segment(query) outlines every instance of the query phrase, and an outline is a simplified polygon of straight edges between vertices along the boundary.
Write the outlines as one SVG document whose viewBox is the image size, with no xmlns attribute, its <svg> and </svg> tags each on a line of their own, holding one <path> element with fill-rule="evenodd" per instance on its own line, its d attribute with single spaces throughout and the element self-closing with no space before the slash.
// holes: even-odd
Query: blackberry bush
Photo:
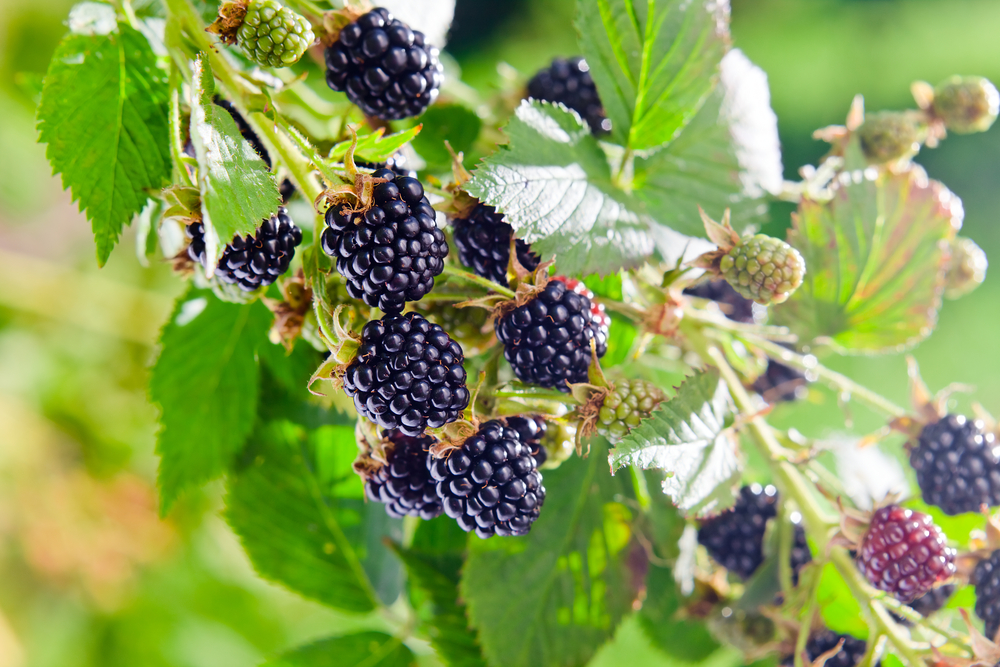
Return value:
<svg viewBox="0 0 1000 667">
<path fill-rule="evenodd" d="M 454 218 L 450 221 L 454 229 L 454 241 L 461 262 L 472 269 L 478 275 L 502 285 L 507 285 L 507 272 L 510 255 L 510 243 L 513 229 L 504 220 L 503 216 L 490 206 L 480 204 L 474 207 L 466 218 Z M 518 261 L 527 271 L 534 271 L 540 260 L 522 240 L 516 239 L 515 246 Z"/>
<path fill-rule="evenodd" d="M 441 514 L 443 510 L 428 472 L 426 462 L 429 449 L 434 443 L 434 439 L 426 436 L 412 437 L 397 431 L 384 431 L 383 436 L 393 445 L 386 458 L 386 463 L 365 482 L 365 492 L 369 500 L 385 504 L 388 515 L 399 518 L 407 515 L 429 520 Z"/>
<path fill-rule="evenodd" d="M 910 463 L 914 470 L 925 502 L 939 507 L 947 514 L 952 515 L 968 512 L 978 512 L 982 506 L 991 507 L 1000 504 L 1000 448 L 996 444 L 992 433 L 985 432 L 982 422 L 969 420 L 961 415 L 948 415 L 938 421 L 927 425 L 921 431 L 917 445 L 910 453 Z"/>
</svg>

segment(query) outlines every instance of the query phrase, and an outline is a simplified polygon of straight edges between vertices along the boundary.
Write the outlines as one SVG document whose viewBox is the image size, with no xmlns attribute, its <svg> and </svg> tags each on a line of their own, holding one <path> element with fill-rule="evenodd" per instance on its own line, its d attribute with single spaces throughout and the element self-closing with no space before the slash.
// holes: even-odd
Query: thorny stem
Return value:
<svg viewBox="0 0 1000 667">
<path fill-rule="evenodd" d="M 479 285 L 491 291 L 501 295 L 509 299 L 515 298 L 515 293 L 511 290 L 487 279 L 466 271 L 459 269 L 453 265 L 445 264 L 443 273 L 457 279 Z"/>
</svg>

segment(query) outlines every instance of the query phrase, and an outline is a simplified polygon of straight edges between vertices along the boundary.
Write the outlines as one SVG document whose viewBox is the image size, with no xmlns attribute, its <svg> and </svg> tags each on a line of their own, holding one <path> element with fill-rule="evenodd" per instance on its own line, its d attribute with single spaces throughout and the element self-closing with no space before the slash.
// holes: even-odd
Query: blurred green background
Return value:
<svg viewBox="0 0 1000 667">
<path fill-rule="evenodd" d="M 51 172 L 35 139 L 33 89 L 63 31 L 71 0 L 0 0 L 0 667 L 250 666 L 293 644 L 378 621 L 342 617 L 254 577 L 237 542 L 219 518 L 219 486 L 186 500 L 165 522 L 157 518 L 155 495 L 155 411 L 146 400 L 145 383 L 156 333 L 181 285 L 163 261 L 141 267 L 128 233 L 104 270 L 96 270 L 89 226 Z M 908 85 L 918 78 L 934 83 L 951 74 L 979 74 L 1000 82 L 1000 3 L 995 0 L 733 0 L 733 42 L 769 74 L 773 106 L 778 116 L 787 177 L 794 178 L 800 165 L 814 163 L 826 148 L 809 137 L 814 129 L 843 120 L 854 93 L 863 93 L 869 110 L 913 107 Z M 575 48 L 571 0 L 460 0 L 450 47 L 469 83 L 486 91 L 495 79 L 497 62 L 504 61 L 526 74 Z M 963 411 L 974 400 L 1000 414 L 1000 356 L 995 352 L 1000 324 L 1000 266 L 979 290 L 959 301 L 944 303 L 937 332 L 914 351 L 933 390 L 955 381 L 975 385 L 977 392 L 956 398 Z M 966 213 L 964 232 L 994 257 L 1000 257 L 1000 125 L 986 134 L 949 137 L 938 149 L 924 150 L 917 160 L 963 199 Z M 846 417 L 831 394 L 815 389 L 807 401 L 778 409 L 775 420 L 817 437 L 846 432 Z M 907 401 L 904 357 L 832 359 L 829 364 L 900 402 Z M 645 648 L 634 625 L 625 625 L 613 646 L 599 653 L 593 664 L 667 665 L 666 659 Z M 852 406 L 853 429 L 860 434 L 880 426 L 877 416 Z M 769 233 L 788 225 L 790 207 L 775 204 Z M 737 658 L 726 652 L 714 661 L 731 665 Z M 421 662 L 434 664 L 426 648 Z"/>
</svg>

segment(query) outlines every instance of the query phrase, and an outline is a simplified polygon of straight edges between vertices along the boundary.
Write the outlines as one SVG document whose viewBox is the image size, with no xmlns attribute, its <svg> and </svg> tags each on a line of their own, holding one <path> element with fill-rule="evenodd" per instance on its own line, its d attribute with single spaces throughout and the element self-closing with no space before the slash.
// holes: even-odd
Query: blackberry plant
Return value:
<svg viewBox="0 0 1000 667">
<path fill-rule="evenodd" d="M 1000 503 L 995 420 L 978 404 L 974 420 L 947 414 L 948 392 L 933 397 L 911 364 L 913 406 L 903 407 L 828 366 L 837 355 L 895 355 L 933 334 L 943 295 L 958 299 L 986 280 L 986 252 L 962 236 L 962 194 L 929 177 L 916 161 L 952 133 L 983 132 L 996 119 L 1000 96 L 987 80 L 970 76 L 913 85 L 915 108 L 866 115 L 859 97 L 842 124 L 817 131 L 830 150 L 796 182 L 785 181 L 766 75 L 732 44 L 727 4 L 713 0 L 581 1 L 563 40 L 578 36 L 579 55 L 517 76 L 508 67 L 488 97 L 462 82 L 436 47 L 448 33 L 446 3 L 397 3 L 401 16 L 359 0 L 225 3 L 210 32 L 191 0 L 153 0 L 152 5 L 85 3 L 75 8 L 46 76 L 37 116 L 49 159 L 92 224 L 100 265 L 135 218 L 142 252 L 172 260 L 179 279 L 191 280 L 162 331 L 148 393 L 161 414 L 157 446 L 161 511 L 213 479 L 225 478 L 226 517 L 259 574 L 354 619 L 351 630 L 275 657 L 270 664 L 312 664 L 320 653 L 351 664 L 412 664 L 430 645 L 443 665 L 587 665 L 599 650 L 618 651 L 623 637 L 689 665 L 731 660 L 723 642 L 752 662 L 772 656 L 796 667 L 900 662 L 907 667 L 996 663 L 976 631 L 995 639 L 1000 618 L 1000 519 L 984 515 Z M 849 451 L 817 439 L 813 400 L 846 409 L 840 437 L 908 459 L 917 484 L 886 491 L 886 473 L 862 462 L 868 485 L 853 484 Z M 975 586 L 977 625 L 970 632 L 949 608 Z M 769 215 L 776 199 L 797 207 L 782 238 Z M 854 426 L 857 403 L 881 418 L 884 428 Z"/>
</svg>

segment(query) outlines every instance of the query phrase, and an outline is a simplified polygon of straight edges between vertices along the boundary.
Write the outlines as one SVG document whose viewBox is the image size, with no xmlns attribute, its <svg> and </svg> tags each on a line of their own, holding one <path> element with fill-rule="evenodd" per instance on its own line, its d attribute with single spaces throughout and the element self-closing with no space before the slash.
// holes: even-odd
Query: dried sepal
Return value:
<svg viewBox="0 0 1000 667">
<path fill-rule="evenodd" d="M 391 440 L 380 435 L 376 425 L 365 418 L 359 415 L 355 425 L 355 434 L 358 454 L 352 465 L 353 470 L 366 482 L 387 463 L 387 457 L 391 452 L 394 446 Z"/>
<path fill-rule="evenodd" d="M 337 42 L 342 29 L 375 8 L 368 0 L 356 0 L 340 9 L 326 12 L 323 15 L 322 27 L 316 29 L 317 35 L 324 46 L 328 47 Z"/>
<path fill-rule="evenodd" d="M 275 320 L 269 333 L 269 339 L 274 343 L 283 345 L 287 350 L 291 351 L 295 341 L 301 334 L 306 315 L 311 309 L 313 294 L 312 290 L 307 284 L 301 268 L 296 275 L 290 279 L 281 283 L 280 288 L 284 299 L 273 299 L 263 296 L 262 301 L 274 314 Z"/>
<path fill-rule="evenodd" d="M 237 32 L 242 25 L 250 3 L 245 0 L 237 0 L 233 2 L 226 2 L 221 5 L 217 17 L 213 23 L 206 28 L 206 32 L 218 35 L 221 41 L 228 45 L 235 45 L 237 41 Z"/>
</svg>

